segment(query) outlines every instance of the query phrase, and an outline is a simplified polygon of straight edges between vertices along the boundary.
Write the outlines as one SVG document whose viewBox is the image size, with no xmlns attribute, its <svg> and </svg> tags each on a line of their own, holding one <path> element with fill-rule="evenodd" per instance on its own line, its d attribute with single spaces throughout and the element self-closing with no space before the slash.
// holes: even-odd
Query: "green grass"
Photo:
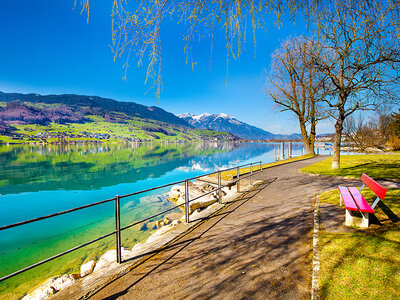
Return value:
<svg viewBox="0 0 400 300">
<path fill-rule="evenodd" d="M 336 170 L 331 170 L 332 157 L 301 169 L 302 172 L 316 174 L 335 176 L 344 176 L 356 178 L 360 178 L 363 172 L 373 178 L 393 178 L 397 179 L 400 178 L 400 155 L 341 155 L 340 169 Z"/>
<path fill-rule="evenodd" d="M 400 299 L 400 224 L 391 222 L 377 205 L 375 215 L 381 222 L 383 226 L 373 225 L 365 230 L 356 230 L 344 233 L 334 233 L 322 230 L 320 232 L 320 293 L 321 299 Z M 389 189 L 384 202 L 396 215 L 400 217 L 400 189 Z M 323 193 L 320 197 L 320 203 L 329 203 L 339 205 L 339 194 L 336 190 Z M 367 187 L 362 193 L 369 203 L 376 197 Z M 343 221 L 345 212 L 343 208 Z"/>
</svg>

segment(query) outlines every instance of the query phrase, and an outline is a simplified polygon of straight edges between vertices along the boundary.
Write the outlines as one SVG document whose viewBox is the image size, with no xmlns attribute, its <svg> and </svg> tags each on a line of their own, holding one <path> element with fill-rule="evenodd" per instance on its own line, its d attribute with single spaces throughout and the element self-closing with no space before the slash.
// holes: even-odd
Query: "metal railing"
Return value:
<svg viewBox="0 0 400 300">
<path fill-rule="evenodd" d="M 218 192 L 218 202 L 222 205 L 222 188 L 228 186 L 222 184 L 221 173 L 236 169 L 236 178 L 235 182 L 237 186 L 237 192 L 240 192 L 240 180 L 250 177 L 250 183 L 252 186 L 254 171 L 253 166 L 260 166 L 256 173 L 263 171 L 262 165 L 262 161 L 254 163 L 250 163 L 239 166 L 217 171 L 183 180 L 155 187 L 124 195 L 121 196 L 117 195 L 113 198 L 108 199 L 82 206 L 44 216 L 0 227 L 0 231 L 9 229 L 51 218 L 92 207 L 107 203 L 114 201 L 115 230 L 106 234 L 89 241 L 43 260 L 19 270 L 0 278 L 0 282 L 32 269 L 43 264 L 94 243 L 110 236 L 115 235 L 116 253 L 116 259 L 118 263 L 122 263 L 121 246 L 121 232 L 134 226 L 152 219 L 183 206 L 185 211 L 185 222 L 189 224 L 190 203 L 215 192 Z M 163 211 L 122 227 L 120 217 L 121 215 L 120 200 L 128 197 L 175 185 L 185 183 L 185 202 Z M 217 174 L 217 181 L 218 187 L 199 196 L 189 200 L 189 181 L 199 179 L 213 174 Z M 240 174 L 240 168 L 246 167 L 250 165 L 250 172 L 244 174 Z"/>
</svg>

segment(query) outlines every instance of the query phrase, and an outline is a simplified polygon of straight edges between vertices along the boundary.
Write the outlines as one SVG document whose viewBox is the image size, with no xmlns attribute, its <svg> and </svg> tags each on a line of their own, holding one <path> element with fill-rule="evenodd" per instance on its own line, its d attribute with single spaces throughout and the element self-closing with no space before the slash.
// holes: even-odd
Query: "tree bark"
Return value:
<svg viewBox="0 0 400 300">
<path fill-rule="evenodd" d="M 301 131 L 303 141 L 305 149 L 305 153 L 307 154 L 311 154 L 315 155 L 314 146 L 314 137 L 308 137 L 306 126 L 304 121 L 299 117 L 299 123 Z"/>
<path fill-rule="evenodd" d="M 333 152 L 332 169 L 339 169 L 340 167 L 340 150 L 342 133 L 343 127 L 343 123 L 344 115 L 340 116 L 339 117 L 335 125 L 335 132 L 333 148 Z"/>
</svg>

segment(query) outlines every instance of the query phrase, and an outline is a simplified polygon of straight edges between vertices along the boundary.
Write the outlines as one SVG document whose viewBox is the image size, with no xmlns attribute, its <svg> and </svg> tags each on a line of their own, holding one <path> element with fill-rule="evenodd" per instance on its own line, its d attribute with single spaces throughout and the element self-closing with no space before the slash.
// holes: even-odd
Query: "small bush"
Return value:
<svg viewBox="0 0 400 300">
<path fill-rule="evenodd" d="M 396 136 L 392 136 L 391 138 L 390 136 L 389 143 L 388 141 L 389 147 L 392 149 L 390 150 L 396 151 L 400 150 L 400 138 Z"/>
</svg>

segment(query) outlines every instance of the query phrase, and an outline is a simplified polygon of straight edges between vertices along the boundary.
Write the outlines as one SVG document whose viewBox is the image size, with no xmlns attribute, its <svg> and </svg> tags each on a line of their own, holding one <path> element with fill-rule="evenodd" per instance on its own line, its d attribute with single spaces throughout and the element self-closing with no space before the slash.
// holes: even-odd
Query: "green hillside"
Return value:
<svg viewBox="0 0 400 300">
<path fill-rule="evenodd" d="M 182 141 L 206 141 L 223 140 L 228 141 L 237 139 L 233 136 L 225 132 L 218 132 L 210 130 L 201 130 L 185 126 L 149 119 L 134 117 L 120 112 L 110 111 L 106 112 L 100 111 L 91 112 L 97 114 L 89 114 L 90 108 L 81 106 L 73 107 L 59 104 L 20 102 L 14 103 L 12 108 L 9 102 L 0 102 L 0 143 L 47 143 L 94 142 L 114 142 L 118 141 L 137 142 L 153 141 L 157 140 L 173 142 Z"/>
</svg>

